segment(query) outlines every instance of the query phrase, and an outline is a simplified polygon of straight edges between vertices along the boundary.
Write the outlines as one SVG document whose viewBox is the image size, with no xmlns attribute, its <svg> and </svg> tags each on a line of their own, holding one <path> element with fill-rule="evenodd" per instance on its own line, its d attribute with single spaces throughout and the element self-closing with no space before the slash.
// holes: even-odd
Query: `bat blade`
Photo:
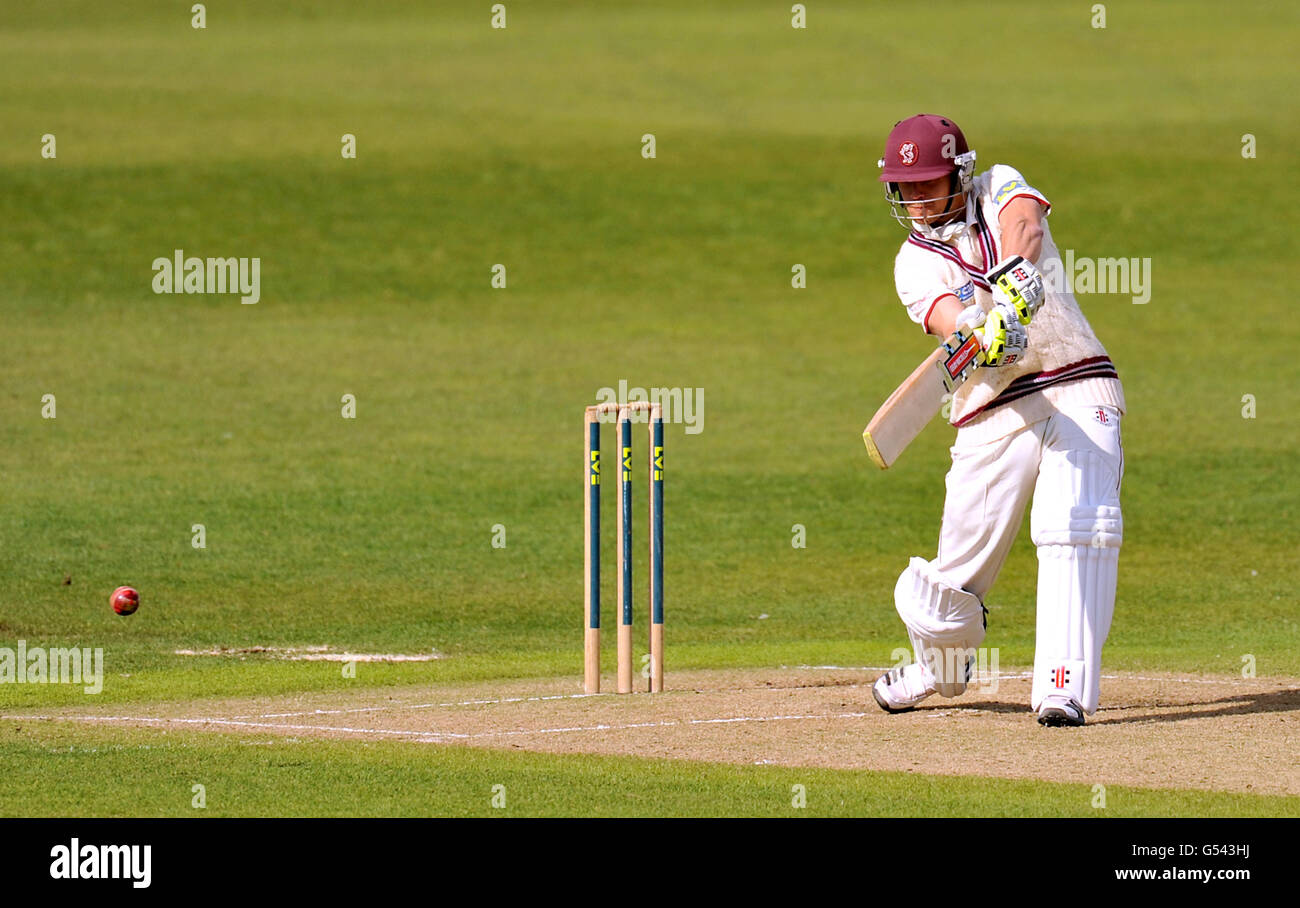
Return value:
<svg viewBox="0 0 1300 908">
<path fill-rule="evenodd" d="M 984 361 L 984 353 L 977 336 L 971 331 L 958 331 L 948 338 L 918 366 L 881 406 L 863 432 L 863 439 L 869 456 L 882 470 L 890 467 L 942 407 L 944 396 L 963 384 Z"/>
</svg>

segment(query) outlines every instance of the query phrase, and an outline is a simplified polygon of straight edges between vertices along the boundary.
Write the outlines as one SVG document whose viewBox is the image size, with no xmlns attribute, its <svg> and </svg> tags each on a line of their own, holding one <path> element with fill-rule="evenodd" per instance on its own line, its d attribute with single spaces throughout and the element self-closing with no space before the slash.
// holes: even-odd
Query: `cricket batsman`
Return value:
<svg viewBox="0 0 1300 908">
<path fill-rule="evenodd" d="M 1038 559 L 1036 639 L 1031 706 L 1044 726 L 1082 726 L 1098 707 L 1101 654 L 1114 611 L 1122 521 L 1119 493 L 1124 467 L 1119 425 L 1126 406 L 1117 371 L 1063 280 L 1043 280 L 1065 273 L 1046 221 L 1051 203 L 1013 168 L 999 164 L 975 175 L 976 155 L 955 122 L 926 113 L 898 122 L 888 136 L 879 174 L 895 219 L 908 231 L 895 260 L 896 290 L 910 318 L 928 333 L 944 339 L 960 326 L 976 330 L 987 361 L 952 396 L 951 423 L 956 427 L 936 558 L 912 558 L 895 586 L 895 604 L 917 659 L 878 678 L 872 692 L 879 705 L 890 713 L 909 710 L 934 693 L 950 698 L 963 694 L 987 627 L 984 600 L 1003 565 L 1032 497 L 1030 528 Z"/>
</svg>

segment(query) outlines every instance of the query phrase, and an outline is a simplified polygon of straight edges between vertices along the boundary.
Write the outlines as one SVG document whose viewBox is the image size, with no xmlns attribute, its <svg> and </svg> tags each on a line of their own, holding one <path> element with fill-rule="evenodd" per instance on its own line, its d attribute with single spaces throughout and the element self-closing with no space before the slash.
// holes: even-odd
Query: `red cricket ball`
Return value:
<svg viewBox="0 0 1300 908">
<path fill-rule="evenodd" d="M 139 607 L 139 595 L 136 590 L 128 586 L 121 586 L 114 590 L 110 598 L 110 603 L 115 613 L 121 616 L 128 616 L 134 613 Z"/>
</svg>

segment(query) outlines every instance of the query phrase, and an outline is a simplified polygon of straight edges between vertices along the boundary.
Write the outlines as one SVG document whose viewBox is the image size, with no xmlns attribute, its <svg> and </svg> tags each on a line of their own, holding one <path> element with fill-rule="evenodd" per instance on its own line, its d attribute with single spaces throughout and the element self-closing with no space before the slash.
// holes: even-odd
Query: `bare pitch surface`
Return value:
<svg viewBox="0 0 1300 908">
<path fill-rule="evenodd" d="M 669 680 L 673 689 L 655 696 L 585 695 L 572 679 L 360 691 L 356 693 L 194 702 L 153 707 L 10 714 L 4 720 L 49 721 L 283 735 L 301 739 L 394 740 L 554 753 L 628 755 L 726 763 L 893 771 L 1124 786 L 1300 795 L 1300 769 L 1292 760 L 1300 717 L 1300 679 L 1193 678 L 1159 674 L 1109 674 L 1103 683 L 1103 707 L 1083 729 L 1043 729 L 1028 708 L 1029 680 L 1024 672 L 1005 672 L 995 685 L 952 700 L 933 698 L 911 713 L 887 715 L 874 704 L 870 692 L 873 668 L 807 668 L 679 673 Z"/>
</svg>

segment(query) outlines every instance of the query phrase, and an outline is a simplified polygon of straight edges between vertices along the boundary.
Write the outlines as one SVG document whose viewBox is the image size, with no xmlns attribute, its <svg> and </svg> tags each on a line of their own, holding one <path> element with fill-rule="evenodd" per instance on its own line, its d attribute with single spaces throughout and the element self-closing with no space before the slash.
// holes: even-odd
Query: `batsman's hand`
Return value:
<svg viewBox="0 0 1300 908">
<path fill-rule="evenodd" d="M 995 304 L 1006 304 L 1015 313 L 1021 325 L 1028 325 L 1032 317 L 1044 303 L 1045 289 L 1042 275 L 1033 263 L 1018 255 L 1002 259 L 987 275 Z"/>
<path fill-rule="evenodd" d="M 1028 336 L 1024 326 L 1019 320 L 1017 312 L 1005 303 L 997 303 L 988 314 L 983 325 L 977 332 L 985 352 L 985 365 L 994 367 L 1010 365 L 1020 360 L 1028 346 Z"/>
<path fill-rule="evenodd" d="M 972 303 L 963 309 L 958 315 L 955 322 L 954 330 L 969 332 L 982 326 L 986 320 L 986 314 L 978 303 Z"/>
</svg>

